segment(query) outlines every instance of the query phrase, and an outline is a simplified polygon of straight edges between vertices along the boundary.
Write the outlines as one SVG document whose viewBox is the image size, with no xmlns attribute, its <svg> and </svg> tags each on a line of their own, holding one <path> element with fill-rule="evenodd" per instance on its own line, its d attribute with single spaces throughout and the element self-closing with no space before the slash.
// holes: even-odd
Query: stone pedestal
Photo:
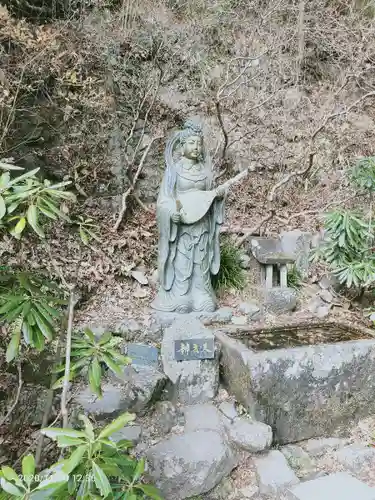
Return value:
<svg viewBox="0 0 375 500">
<path fill-rule="evenodd" d="M 161 354 L 164 372 L 169 378 L 173 384 L 174 397 L 176 401 L 187 405 L 207 402 L 216 396 L 219 384 L 219 346 L 216 345 L 214 359 L 180 361 L 176 361 L 175 356 L 175 341 L 190 339 L 203 339 L 210 340 L 214 339 L 213 332 L 203 326 L 199 319 L 186 315 L 182 315 L 165 330 L 162 343 Z"/>
</svg>

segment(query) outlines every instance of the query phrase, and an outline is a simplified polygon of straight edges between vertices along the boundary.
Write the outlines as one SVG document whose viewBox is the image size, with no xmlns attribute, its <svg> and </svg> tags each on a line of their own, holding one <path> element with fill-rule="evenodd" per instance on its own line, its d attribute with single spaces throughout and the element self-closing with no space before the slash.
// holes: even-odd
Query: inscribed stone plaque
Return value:
<svg viewBox="0 0 375 500">
<path fill-rule="evenodd" d="M 175 342 L 175 361 L 197 360 L 208 359 L 213 359 L 215 355 L 215 350 L 214 339 L 204 338 L 197 339 L 177 340 Z"/>
<path fill-rule="evenodd" d="M 127 347 L 127 354 L 132 360 L 132 365 L 136 365 L 157 366 L 158 364 L 158 349 L 152 346 L 140 344 L 129 344 Z"/>
</svg>

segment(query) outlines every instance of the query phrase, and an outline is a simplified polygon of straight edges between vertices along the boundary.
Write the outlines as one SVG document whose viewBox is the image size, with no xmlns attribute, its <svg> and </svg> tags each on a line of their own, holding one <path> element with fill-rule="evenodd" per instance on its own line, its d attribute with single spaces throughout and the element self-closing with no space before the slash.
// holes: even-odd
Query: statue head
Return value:
<svg viewBox="0 0 375 500">
<path fill-rule="evenodd" d="M 182 155 L 187 158 L 193 160 L 197 161 L 202 159 L 203 155 L 203 133 L 200 124 L 194 122 L 189 120 L 185 124 L 183 129 L 180 133 L 180 142 L 182 149 Z"/>
<path fill-rule="evenodd" d="M 174 154 L 175 148 L 179 149 L 183 157 L 188 158 L 196 162 L 200 161 L 204 163 L 204 167 L 207 172 L 208 177 L 212 180 L 212 166 L 210 157 L 204 146 L 203 133 L 202 126 L 198 122 L 191 120 L 187 120 L 184 124 L 183 128 L 175 133 L 169 140 L 167 143 L 165 153 L 166 167 L 166 189 L 170 196 L 173 192 L 176 181 L 177 170 L 176 172 L 176 161 L 174 158 Z"/>
</svg>

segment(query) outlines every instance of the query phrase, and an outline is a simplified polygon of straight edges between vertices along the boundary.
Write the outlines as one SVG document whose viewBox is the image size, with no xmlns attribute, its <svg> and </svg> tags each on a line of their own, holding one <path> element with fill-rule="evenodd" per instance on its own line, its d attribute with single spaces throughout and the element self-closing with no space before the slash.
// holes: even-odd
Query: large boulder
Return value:
<svg viewBox="0 0 375 500">
<path fill-rule="evenodd" d="M 227 475 L 232 471 L 236 464 L 236 459 L 224 436 L 213 430 L 205 430 L 201 429 L 173 436 L 167 440 L 159 443 L 148 450 L 146 454 L 149 474 L 162 493 L 165 500 L 179 500 L 203 494 L 211 490 Z"/>
<path fill-rule="evenodd" d="M 219 382 L 219 346 L 215 346 L 215 357 L 212 359 L 180 361 L 176 361 L 175 356 L 175 341 L 190 339 L 210 340 L 215 339 L 212 331 L 202 325 L 202 323 L 195 317 L 187 315 L 179 318 L 169 327 L 165 330 L 162 344 L 161 353 L 164 373 L 167 375 L 174 385 L 175 393 L 175 399 L 183 404 L 196 404 L 206 402 L 215 397 L 218 390 Z"/>
<path fill-rule="evenodd" d="M 124 411 L 128 411 L 141 414 L 144 414 L 152 403 L 158 399 L 166 385 L 167 377 L 156 369 L 150 366 L 128 366 L 124 368 L 122 375 L 111 375 L 108 379 L 103 382 L 102 387 L 103 396 L 99 399 L 88 386 L 84 387 L 75 395 L 75 400 L 83 409 L 86 413 L 94 415 L 98 418 L 114 417 Z"/>
</svg>

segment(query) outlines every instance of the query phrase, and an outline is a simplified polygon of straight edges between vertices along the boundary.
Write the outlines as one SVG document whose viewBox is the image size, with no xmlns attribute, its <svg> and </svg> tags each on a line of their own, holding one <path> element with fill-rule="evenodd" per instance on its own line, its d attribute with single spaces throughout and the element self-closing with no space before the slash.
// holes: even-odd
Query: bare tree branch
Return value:
<svg viewBox="0 0 375 500">
<path fill-rule="evenodd" d="M 236 240 L 235 245 L 237 247 L 243 246 L 241 245 L 246 242 L 249 237 L 253 235 L 258 233 L 262 226 L 273 218 L 275 214 L 275 210 L 271 210 L 268 215 L 261 219 L 261 221 L 254 227 L 244 233 L 245 234 Z"/>
<path fill-rule="evenodd" d="M 305 41 L 304 30 L 305 6 L 305 0 L 300 0 L 299 3 L 298 27 L 298 52 L 296 68 L 296 84 L 299 84 L 304 56 Z"/>
<path fill-rule="evenodd" d="M 71 286 L 70 289 L 68 320 L 66 341 L 65 362 L 65 370 L 64 374 L 63 387 L 61 399 L 61 413 L 63 420 L 63 428 L 67 428 L 68 424 L 68 415 L 67 398 L 70 379 L 70 371 L 71 351 L 72 337 L 73 323 L 74 313 L 75 299 L 74 286 Z"/>
<path fill-rule="evenodd" d="M 20 396 L 23 383 L 22 376 L 21 362 L 19 361 L 17 362 L 18 380 L 18 386 L 16 396 L 14 401 L 7 413 L 0 421 L 0 426 L 2 426 L 8 419 L 9 418 L 16 407 L 18 403 Z"/>
<path fill-rule="evenodd" d="M 268 196 L 268 201 L 273 202 L 275 197 L 276 191 L 281 187 L 286 184 L 293 178 L 297 176 L 299 176 L 306 175 L 310 170 L 313 164 L 313 159 L 315 155 L 315 153 L 310 153 L 309 157 L 309 161 L 307 167 L 303 169 L 291 172 L 273 186 Z"/>
<path fill-rule="evenodd" d="M 122 204 L 121 209 L 113 229 L 113 231 L 117 231 L 121 223 L 127 208 L 127 199 L 130 194 L 134 191 L 136 183 L 141 172 L 146 158 L 153 143 L 154 142 L 163 136 L 159 136 L 152 139 L 145 150 L 140 161 L 136 172 L 132 180 L 132 183 L 127 190 L 123 193 L 122 198 Z"/>
<path fill-rule="evenodd" d="M 325 117 L 321 123 L 314 131 L 311 136 L 310 141 L 310 151 L 311 151 L 314 141 L 319 133 L 323 130 L 330 120 L 346 114 L 356 107 L 362 102 L 370 97 L 375 96 L 375 91 L 372 91 L 365 94 L 343 110 L 337 112 L 333 112 L 329 114 Z M 275 195 L 277 190 L 281 187 L 289 182 L 293 178 L 297 176 L 302 176 L 306 175 L 312 167 L 314 158 L 316 152 L 309 152 L 309 159 L 308 164 L 306 168 L 291 172 L 273 186 L 268 196 L 268 200 L 271 202 L 274 201 Z M 346 84 L 348 79 L 345 80 L 346 83 L 339 88 L 342 90 Z"/>
</svg>

